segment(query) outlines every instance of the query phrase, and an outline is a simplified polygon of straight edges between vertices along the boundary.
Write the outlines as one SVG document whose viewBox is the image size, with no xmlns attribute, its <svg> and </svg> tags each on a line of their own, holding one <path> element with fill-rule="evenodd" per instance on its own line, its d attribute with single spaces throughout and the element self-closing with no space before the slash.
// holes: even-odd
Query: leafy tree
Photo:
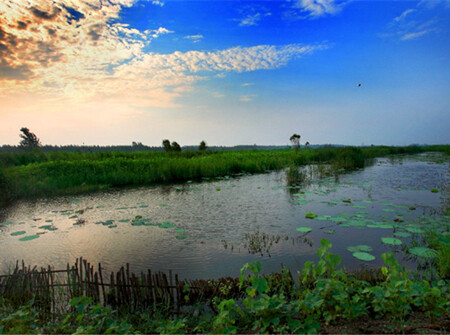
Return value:
<svg viewBox="0 0 450 335">
<path fill-rule="evenodd" d="M 179 144 L 177 142 L 173 141 L 171 145 L 171 150 L 175 152 L 181 152 L 181 148 Z"/>
<path fill-rule="evenodd" d="M 23 133 L 19 135 L 22 140 L 21 139 L 20 144 L 19 146 L 26 149 L 34 149 L 38 148 L 41 144 L 40 141 L 37 136 L 33 133 L 28 129 L 28 128 L 24 127 L 19 130 Z"/>
<path fill-rule="evenodd" d="M 198 150 L 200 151 L 204 151 L 207 150 L 207 146 L 205 141 L 202 140 L 200 143 Z"/>
<path fill-rule="evenodd" d="M 290 137 L 290 140 L 296 151 L 298 151 L 300 148 L 300 141 L 301 135 L 299 135 L 295 133 Z"/>
<path fill-rule="evenodd" d="M 306 149 L 310 144 L 308 140 L 305 144 Z"/>
<path fill-rule="evenodd" d="M 169 152 L 172 151 L 172 148 L 169 140 L 168 139 L 164 139 L 162 142 L 162 145 L 165 152 Z"/>
</svg>

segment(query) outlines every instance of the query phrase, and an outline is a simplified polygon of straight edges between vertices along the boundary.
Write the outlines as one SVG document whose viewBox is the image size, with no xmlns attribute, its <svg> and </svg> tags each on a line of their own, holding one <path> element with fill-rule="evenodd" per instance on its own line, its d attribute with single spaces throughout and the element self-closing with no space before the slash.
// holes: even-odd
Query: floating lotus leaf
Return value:
<svg viewBox="0 0 450 335">
<path fill-rule="evenodd" d="M 75 204 L 80 203 L 83 201 L 79 199 L 71 199 L 70 202 L 71 204 Z"/>
<path fill-rule="evenodd" d="M 0 225 L 10 225 L 14 223 L 11 222 L 2 222 L 4 223 L 0 223 Z"/>
<path fill-rule="evenodd" d="M 44 221 L 48 223 L 54 222 L 52 221 L 54 220 L 49 219 Z"/>
<path fill-rule="evenodd" d="M 350 207 L 354 208 L 363 209 L 367 208 L 367 206 L 361 205 L 353 205 Z"/>
<path fill-rule="evenodd" d="M 371 247 L 367 245 L 357 245 L 355 246 L 351 246 L 347 247 L 347 250 L 354 253 L 355 252 L 371 252 L 373 250 L 372 247 Z"/>
<path fill-rule="evenodd" d="M 161 228 L 172 228 L 176 227 L 176 225 L 172 223 L 167 221 L 168 222 L 164 222 L 158 226 Z"/>
<path fill-rule="evenodd" d="M 103 205 L 98 205 L 100 206 L 96 206 L 96 208 L 105 208 L 105 206 Z"/>
<path fill-rule="evenodd" d="M 183 229 L 176 229 L 175 232 L 178 233 L 183 233 L 186 231 Z"/>
<path fill-rule="evenodd" d="M 44 225 L 37 228 L 42 229 L 43 229 L 51 231 L 57 230 L 57 228 L 52 226 L 53 225 Z"/>
<path fill-rule="evenodd" d="M 392 209 L 388 209 L 390 208 L 386 209 L 383 209 L 384 212 L 393 212 L 396 210 Z"/>
<path fill-rule="evenodd" d="M 324 230 L 325 233 L 330 234 L 334 234 L 335 232 L 336 231 L 332 229 L 331 229 Z"/>
<path fill-rule="evenodd" d="M 419 234 L 424 233 L 424 230 L 419 228 L 411 227 L 406 227 L 408 228 L 404 228 L 408 231 L 412 233 L 415 233 Z"/>
<path fill-rule="evenodd" d="M 146 208 L 150 206 L 147 205 L 140 205 L 139 208 Z"/>
<path fill-rule="evenodd" d="M 130 224 L 133 226 L 140 226 L 144 225 L 145 222 L 144 222 L 140 220 L 138 221 L 134 221 Z"/>
<path fill-rule="evenodd" d="M 351 203 L 351 199 L 343 199 L 342 202 L 347 203 Z"/>
<path fill-rule="evenodd" d="M 434 188 L 430 190 L 432 191 L 430 192 L 434 193 L 438 193 L 440 191 L 438 189 Z"/>
<path fill-rule="evenodd" d="M 410 249 L 409 248 L 409 253 L 413 254 L 420 257 L 427 258 L 433 258 L 437 257 L 438 254 L 437 251 L 429 248 L 423 247 L 414 247 Z"/>
<path fill-rule="evenodd" d="M 381 239 L 384 244 L 393 245 L 401 245 L 402 243 L 402 241 L 398 239 L 389 237 L 382 237 Z"/>
<path fill-rule="evenodd" d="M 128 219 L 122 219 L 124 220 L 119 220 L 119 222 L 124 223 L 131 221 Z"/>
<path fill-rule="evenodd" d="M 306 233 L 312 231 L 312 229 L 308 227 L 298 227 L 300 228 L 296 228 L 296 231 L 303 233 Z"/>
<path fill-rule="evenodd" d="M 368 253 L 364 252 L 354 252 L 352 255 L 356 258 L 360 260 L 367 261 L 371 261 L 375 260 L 375 256 L 372 255 Z"/>
<path fill-rule="evenodd" d="M 222 189 L 220 187 L 216 187 L 216 191 L 220 191 Z"/>
<path fill-rule="evenodd" d="M 185 239 L 188 237 L 185 235 L 178 235 L 177 234 L 176 239 L 181 240 Z"/>
<path fill-rule="evenodd" d="M 76 215 L 72 215 L 74 216 L 70 216 L 69 219 L 74 219 L 79 217 Z"/>
<path fill-rule="evenodd" d="M 395 232 L 393 235 L 396 237 L 401 237 L 406 238 L 411 236 L 411 234 L 406 232 Z"/>
<path fill-rule="evenodd" d="M 386 229 L 390 229 L 394 228 L 394 226 L 390 224 L 370 224 L 368 225 L 367 226 L 367 227 L 372 228 Z"/>
<path fill-rule="evenodd" d="M 167 206 L 167 204 L 160 204 L 157 206 L 163 207 Z"/>
<path fill-rule="evenodd" d="M 305 213 L 305 218 L 312 219 L 314 219 L 317 215 L 314 213 L 312 212 L 308 212 L 310 213 Z"/>
<path fill-rule="evenodd" d="M 109 225 L 108 228 L 115 228 L 118 226 L 115 224 L 111 224 L 113 225 Z"/>
<path fill-rule="evenodd" d="M 26 231 L 17 231 L 10 234 L 12 236 L 17 236 L 22 235 L 26 233 Z"/>
<path fill-rule="evenodd" d="M 115 220 L 108 220 L 100 223 L 103 225 L 106 226 L 112 225 L 114 221 Z"/>
<path fill-rule="evenodd" d="M 35 239 L 40 237 L 38 236 L 40 235 L 31 235 L 27 236 L 24 237 L 20 238 L 19 237 L 19 241 L 27 241 Z"/>
</svg>

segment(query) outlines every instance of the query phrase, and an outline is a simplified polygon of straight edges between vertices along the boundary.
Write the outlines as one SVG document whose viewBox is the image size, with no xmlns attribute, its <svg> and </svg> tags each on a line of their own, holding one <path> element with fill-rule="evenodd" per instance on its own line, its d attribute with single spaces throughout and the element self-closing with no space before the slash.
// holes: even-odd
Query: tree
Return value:
<svg viewBox="0 0 450 335">
<path fill-rule="evenodd" d="M 177 142 L 173 141 L 171 145 L 171 150 L 175 152 L 181 152 L 181 148 L 179 144 Z"/>
<path fill-rule="evenodd" d="M 198 148 L 199 151 L 203 151 L 207 150 L 207 146 L 205 141 L 202 140 L 200 143 L 200 144 Z"/>
<path fill-rule="evenodd" d="M 290 140 L 296 151 L 298 151 L 300 148 L 300 141 L 301 135 L 299 135 L 295 133 L 290 137 Z"/>
<path fill-rule="evenodd" d="M 172 151 L 172 148 L 169 140 L 168 139 L 164 139 L 162 142 L 162 144 L 164 151 L 168 152 Z"/>
<path fill-rule="evenodd" d="M 19 135 L 22 140 L 21 139 L 20 144 L 19 146 L 26 149 L 34 149 L 38 148 L 41 144 L 40 141 L 37 136 L 33 133 L 28 129 L 28 128 L 24 127 L 19 130 L 23 133 Z"/>
<path fill-rule="evenodd" d="M 308 140 L 305 144 L 305 148 L 307 148 L 310 144 Z"/>
</svg>

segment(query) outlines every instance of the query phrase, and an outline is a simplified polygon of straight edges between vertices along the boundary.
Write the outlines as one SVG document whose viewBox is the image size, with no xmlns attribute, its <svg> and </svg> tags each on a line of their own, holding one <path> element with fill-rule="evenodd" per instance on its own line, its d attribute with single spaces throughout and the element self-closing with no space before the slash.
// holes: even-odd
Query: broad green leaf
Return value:
<svg viewBox="0 0 450 335">
<path fill-rule="evenodd" d="M 402 241 L 398 239 L 389 237 L 382 237 L 381 239 L 384 244 L 393 245 L 401 245 L 402 243 Z"/>
</svg>

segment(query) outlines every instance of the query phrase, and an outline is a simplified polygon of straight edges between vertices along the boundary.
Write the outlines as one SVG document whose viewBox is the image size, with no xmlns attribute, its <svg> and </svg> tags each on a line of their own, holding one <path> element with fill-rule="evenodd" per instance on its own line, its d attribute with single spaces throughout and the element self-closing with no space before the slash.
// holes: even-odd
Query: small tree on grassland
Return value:
<svg viewBox="0 0 450 335">
<path fill-rule="evenodd" d="M 33 133 L 28 129 L 28 128 L 24 127 L 19 130 L 23 133 L 19 135 L 22 140 L 21 139 L 20 144 L 19 146 L 23 148 L 32 150 L 37 148 L 41 145 L 40 141 L 37 136 Z"/>
<path fill-rule="evenodd" d="M 169 140 L 168 139 L 164 139 L 162 142 L 162 144 L 164 151 L 168 152 L 172 151 L 172 148 Z"/>
<path fill-rule="evenodd" d="M 296 151 L 298 151 L 300 148 L 300 141 L 301 135 L 294 133 L 290 138 L 290 140 L 292 144 Z"/>
<path fill-rule="evenodd" d="M 175 141 L 173 141 L 171 145 L 171 147 L 172 151 L 177 152 L 181 152 L 181 146 Z"/>
<path fill-rule="evenodd" d="M 205 151 L 207 148 L 206 142 L 202 140 L 200 143 L 199 147 L 198 148 L 199 151 Z"/>
</svg>

